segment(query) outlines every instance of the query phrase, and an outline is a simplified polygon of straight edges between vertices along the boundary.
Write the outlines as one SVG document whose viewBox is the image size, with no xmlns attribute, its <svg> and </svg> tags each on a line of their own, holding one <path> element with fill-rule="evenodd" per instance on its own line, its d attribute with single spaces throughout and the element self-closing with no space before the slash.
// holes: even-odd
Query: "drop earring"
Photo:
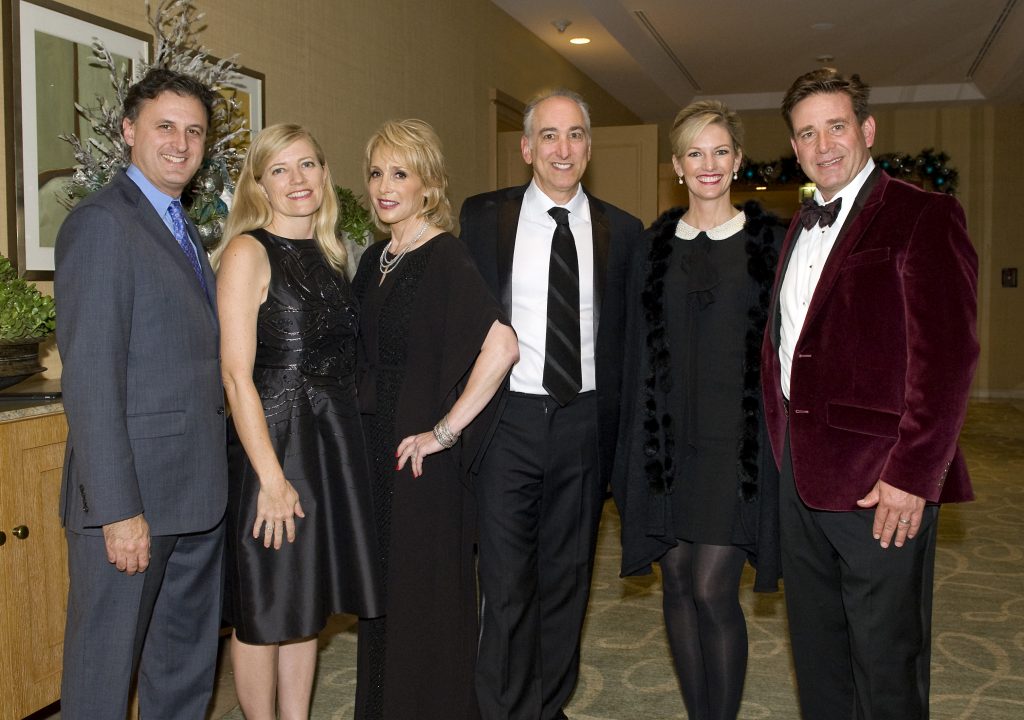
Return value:
<svg viewBox="0 0 1024 720">
<path fill-rule="evenodd" d="M 678 177 L 678 183 L 679 185 L 683 185 L 684 183 L 684 177 L 681 173 Z"/>
<path fill-rule="evenodd" d="M 738 172 L 734 171 L 733 175 L 733 179 L 734 181 L 738 180 Z"/>
</svg>

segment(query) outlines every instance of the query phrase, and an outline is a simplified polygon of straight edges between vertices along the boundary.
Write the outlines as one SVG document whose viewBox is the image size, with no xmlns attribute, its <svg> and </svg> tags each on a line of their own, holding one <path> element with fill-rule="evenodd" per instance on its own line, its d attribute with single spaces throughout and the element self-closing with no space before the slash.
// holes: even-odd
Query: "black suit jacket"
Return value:
<svg viewBox="0 0 1024 720">
<path fill-rule="evenodd" d="M 596 380 L 601 481 L 603 485 L 609 481 L 613 462 L 619 416 L 625 300 L 624 296 L 629 256 L 632 245 L 643 229 L 639 219 L 586 193 L 589 201 L 593 234 L 595 311 L 594 316 Z M 461 235 L 486 282 L 499 300 L 507 315 L 511 318 L 511 277 L 517 229 L 523 197 L 528 184 L 473 196 L 464 201 L 460 215 Z"/>
</svg>

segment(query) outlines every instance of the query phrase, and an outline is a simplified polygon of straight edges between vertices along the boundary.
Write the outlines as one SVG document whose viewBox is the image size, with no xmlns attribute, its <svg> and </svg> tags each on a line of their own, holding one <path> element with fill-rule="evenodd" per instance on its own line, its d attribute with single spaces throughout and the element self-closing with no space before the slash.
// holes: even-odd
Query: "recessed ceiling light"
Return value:
<svg viewBox="0 0 1024 720">
<path fill-rule="evenodd" d="M 591 43 L 591 39 L 586 37 L 576 37 L 570 39 L 569 43 L 576 45 L 583 45 Z"/>
</svg>

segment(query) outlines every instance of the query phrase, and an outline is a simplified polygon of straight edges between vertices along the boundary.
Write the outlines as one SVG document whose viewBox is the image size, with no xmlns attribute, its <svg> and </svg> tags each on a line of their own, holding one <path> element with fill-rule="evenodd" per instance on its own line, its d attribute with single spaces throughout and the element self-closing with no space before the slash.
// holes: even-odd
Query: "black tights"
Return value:
<svg viewBox="0 0 1024 720">
<path fill-rule="evenodd" d="M 738 547 L 690 543 L 681 540 L 660 559 L 663 582 L 663 606 L 667 633 L 689 720 L 735 720 L 740 706 L 747 662 L 747 638 L 745 620 L 738 598 L 739 583 L 746 553 Z"/>
</svg>

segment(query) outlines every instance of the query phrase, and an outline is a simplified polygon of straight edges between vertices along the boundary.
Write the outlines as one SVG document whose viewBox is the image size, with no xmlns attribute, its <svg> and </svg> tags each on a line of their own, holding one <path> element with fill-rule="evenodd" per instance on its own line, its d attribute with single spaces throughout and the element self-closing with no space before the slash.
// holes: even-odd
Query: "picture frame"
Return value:
<svg viewBox="0 0 1024 720">
<path fill-rule="evenodd" d="M 139 79 L 144 61 L 151 59 L 152 39 L 148 34 L 48 0 L 3 0 L 5 21 L 3 29 L 7 176 L 7 255 L 22 278 L 52 280 L 54 264 L 54 242 L 57 230 L 67 213 L 56 194 L 75 168 L 71 145 L 59 139 L 59 134 L 74 134 L 85 141 L 92 132 L 75 108 L 75 101 L 86 106 L 93 105 L 98 94 L 113 100 L 114 92 L 107 69 L 91 65 L 93 41 L 100 41 L 115 57 L 120 66 L 130 62 L 132 78 Z"/>
<path fill-rule="evenodd" d="M 222 88 L 221 93 L 227 96 L 230 92 L 238 100 L 252 135 L 253 136 L 265 127 L 265 113 L 264 92 L 265 74 L 243 66 L 237 66 L 229 88 Z M 211 62 L 216 59 L 211 57 Z"/>
</svg>

